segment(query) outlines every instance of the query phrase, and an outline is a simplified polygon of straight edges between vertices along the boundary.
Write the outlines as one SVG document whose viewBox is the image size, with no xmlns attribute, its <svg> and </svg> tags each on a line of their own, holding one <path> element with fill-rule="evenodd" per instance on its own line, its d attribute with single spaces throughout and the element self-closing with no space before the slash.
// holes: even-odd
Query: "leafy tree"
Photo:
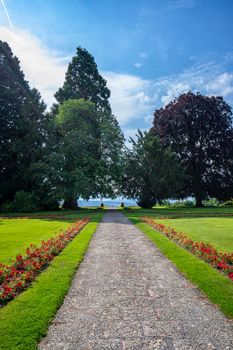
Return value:
<svg viewBox="0 0 233 350">
<path fill-rule="evenodd" d="M 69 64 L 67 72 L 65 77 L 65 81 L 63 87 L 59 89 L 55 95 L 55 97 L 60 104 L 69 99 L 78 99 L 82 98 L 86 100 L 90 101 L 94 103 L 98 111 L 105 111 L 111 112 L 110 104 L 108 100 L 110 96 L 110 92 L 106 85 L 106 81 L 99 73 L 93 56 L 85 49 L 78 47 L 76 55 L 72 59 L 71 63 Z"/>
<path fill-rule="evenodd" d="M 46 135 L 47 115 L 45 112 L 45 105 L 36 89 L 31 89 L 24 77 L 24 75 L 20 68 L 19 60 L 14 56 L 8 44 L 5 42 L 0 41 L 0 136 L 0 191 L 1 195 L 0 202 L 2 202 L 13 199 L 16 192 L 22 190 L 32 192 L 32 184 L 30 176 L 28 176 L 28 170 L 31 164 L 37 161 L 42 157 Z"/>
<path fill-rule="evenodd" d="M 106 197 L 115 198 L 119 194 L 123 165 L 124 136 L 115 117 L 111 114 L 107 114 L 99 113 L 99 118 L 98 122 L 100 133 L 100 159 L 98 165 L 96 181 L 97 187 L 98 196 L 102 197 Z"/>
<path fill-rule="evenodd" d="M 123 176 L 123 185 L 122 192 L 127 198 L 136 199 L 139 206 L 146 208 L 150 208 L 158 202 L 161 202 L 163 199 L 170 198 L 176 194 L 182 183 L 183 175 L 175 154 L 171 152 L 169 148 L 163 146 L 158 138 L 147 132 L 138 131 L 137 140 L 131 140 L 133 148 L 128 150 L 125 156 L 125 170 Z"/>
<path fill-rule="evenodd" d="M 196 206 L 202 206 L 202 200 L 207 197 L 212 195 L 218 198 L 232 196 L 233 192 L 232 176 L 233 172 L 233 147 L 232 114 L 230 106 L 224 101 L 222 97 L 210 97 L 204 96 L 199 93 L 188 92 L 182 95 L 170 103 L 165 107 L 155 111 L 152 132 L 160 137 L 163 143 L 171 146 L 178 156 L 187 175 L 183 194 L 194 196 L 196 200 Z"/>
<path fill-rule="evenodd" d="M 96 110 L 96 129 L 99 133 L 98 140 L 98 162 L 95 169 L 95 179 L 96 195 L 103 197 L 115 197 L 119 184 L 121 169 L 122 150 L 124 143 L 124 138 L 116 118 L 112 115 L 110 105 L 108 100 L 110 96 L 110 92 L 106 85 L 106 81 L 99 73 L 93 57 L 85 49 L 78 47 L 76 53 L 68 67 L 63 87 L 59 89 L 55 95 L 57 101 L 61 104 L 68 100 L 81 98 L 85 100 L 93 103 Z M 73 207 L 72 203 L 76 203 L 76 198 L 70 199 L 69 203 L 65 199 L 64 207 L 69 208 L 70 204 Z M 56 115 L 58 106 L 54 106 L 52 113 Z M 72 152 L 71 144 L 68 149 Z M 82 183 L 80 177 L 80 185 Z"/>
<path fill-rule="evenodd" d="M 97 192 L 96 179 L 96 174 L 100 157 L 100 135 L 98 123 L 98 113 L 93 103 L 82 99 L 72 99 L 64 102 L 59 108 L 59 113 L 55 119 L 55 123 L 57 130 L 60 135 L 60 139 L 56 149 L 57 167 L 57 173 L 59 173 L 58 188 L 60 198 L 64 198 L 66 202 L 66 208 L 73 209 L 77 209 L 77 197 L 81 197 L 88 200 L 91 196 L 95 196 Z"/>
</svg>

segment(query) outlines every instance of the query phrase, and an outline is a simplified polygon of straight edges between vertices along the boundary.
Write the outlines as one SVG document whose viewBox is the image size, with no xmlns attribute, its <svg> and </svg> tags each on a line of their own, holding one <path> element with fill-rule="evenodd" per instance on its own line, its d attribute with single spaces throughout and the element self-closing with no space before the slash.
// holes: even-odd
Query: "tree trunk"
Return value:
<svg viewBox="0 0 233 350">
<path fill-rule="evenodd" d="M 63 204 L 63 208 L 66 209 L 77 210 L 78 208 L 77 199 L 75 198 L 68 198 L 70 199 L 66 199 Z"/>
<path fill-rule="evenodd" d="M 197 207 L 203 207 L 202 199 L 200 195 L 201 194 L 196 194 L 195 197 L 196 204 L 194 205 Z"/>
</svg>

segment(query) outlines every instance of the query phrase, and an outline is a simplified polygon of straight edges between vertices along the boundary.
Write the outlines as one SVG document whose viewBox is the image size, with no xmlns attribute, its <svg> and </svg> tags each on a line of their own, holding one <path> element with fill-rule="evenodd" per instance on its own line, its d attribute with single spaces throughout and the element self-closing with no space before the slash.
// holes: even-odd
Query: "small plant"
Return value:
<svg viewBox="0 0 233 350">
<path fill-rule="evenodd" d="M 223 206 L 233 206 L 233 198 L 229 199 L 231 200 L 226 201 L 221 205 Z"/>
</svg>

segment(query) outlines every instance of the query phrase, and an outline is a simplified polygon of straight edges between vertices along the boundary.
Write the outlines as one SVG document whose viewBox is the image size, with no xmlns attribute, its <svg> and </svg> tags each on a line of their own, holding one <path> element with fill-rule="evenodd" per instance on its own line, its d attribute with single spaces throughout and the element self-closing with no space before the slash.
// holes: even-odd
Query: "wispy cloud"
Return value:
<svg viewBox="0 0 233 350">
<path fill-rule="evenodd" d="M 167 9 L 170 10 L 188 9 L 193 8 L 196 6 L 196 0 L 169 0 L 167 4 Z"/>
<path fill-rule="evenodd" d="M 152 82 L 133 75 L 121 74 L 113 72 L 102 72 L 106 80 L 111 91 L 111 96 L 110 101 L 112 106 L 113 112 L 117 117 L 121 125 L 124 125 L 133 120 L 143 118 L 151 109 L 150 103 L 151 99 L 146 93 L 150 86 Z"/>
<path fill-rule="evenodd" d="M 59 56 L 44 46 L 38 38 L 25 31 L 18 30 L 14 32 L 5 27 L 0 26 L 0 36 L 1 40 L 8 42 L 13 52 L 19 59 L 21 63 L 21 66 L 25 74 L 26 79 L 29 80 L 31 86 L 36 87 L 41 93 L 44 99 L 49 106 L 55 101 L 53 96 L 57 89 L 63 84 L 65 73 L 67 66 L 68 58 Z"/>
<path fill-rule="evenodd" d="M 140 68 L 144 65 L 141 63 L 137 62 L 133 64 L 135 65 L 134 66 L 137 68 Z"/>
</svg>

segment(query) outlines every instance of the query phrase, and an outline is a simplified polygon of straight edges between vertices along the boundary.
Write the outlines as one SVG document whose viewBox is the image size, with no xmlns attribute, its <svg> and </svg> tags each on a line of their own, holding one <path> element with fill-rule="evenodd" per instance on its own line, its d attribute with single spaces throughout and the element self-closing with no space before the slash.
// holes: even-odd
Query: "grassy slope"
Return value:
<svg viewBox="0 0 233 350">
<path fill-rule="evenodd" d="M 222 312 L 229 318 L 233 318 L 233 283 L 231 281 L 216 270 L 212 268 L 206 263 L 202 261 L 158 232 L 148 225 L 140 221 L 137 214 L 133 213 L 127 213 L 128 218 L 141 230 L 145 233 L 148 238 L 160 249 L 162 253 L 166 256 L 175 264 L 182 274 L 192 282 L 199 287 L 202 292 L 215 304 L 219 307 Z"/>
<path fill-rule="evenodd" d="M 169 220 L 162 220 L 161 222 L 174 228 L 186 234 L 191 238 L 196 241 L 202 241 L 206 243 L 210 243 L 214 245 L 219 251 L 233 252 L 233 217 L 227 217 L 223 218 L 189 218 L 181 219 L 181 218 Z"/>
<path fill-rule="evenodd" d="M 9 263 L 10 259 L 14 259 L 17 254 L 23 254 L 26 248 L 32 243 L 38 245 L 42 240 L 46 240 L 53 236 L 57 234 L 62 230 L 66 229 L 70 224 L 70 222 L 58 221 L 55 220 L 51 221 L 43 219 L 0 219 L 0 263 Z"/>
<path fill-rule="evenodd" d="M 46 334 L 49 322 L 51 321 L 55 314 L 69 288 L 73 276 L 78 266 L 82 260 L 85 252 L 88 247 L 90 240 L 96 229 L 97 224 L 101 220 L 102 212 L 92 216 L 92 220 L 71 243 L 69 243 L 62 253 L 54 259 L 50 266 L 41 274 L 28 290 L 23 293 L 5 307 L 0 310 L 0 334 L 1 336 L 0 349 L 9 350 L 32 350 L 37 349 L 37 343 Z"/>
</svg>

